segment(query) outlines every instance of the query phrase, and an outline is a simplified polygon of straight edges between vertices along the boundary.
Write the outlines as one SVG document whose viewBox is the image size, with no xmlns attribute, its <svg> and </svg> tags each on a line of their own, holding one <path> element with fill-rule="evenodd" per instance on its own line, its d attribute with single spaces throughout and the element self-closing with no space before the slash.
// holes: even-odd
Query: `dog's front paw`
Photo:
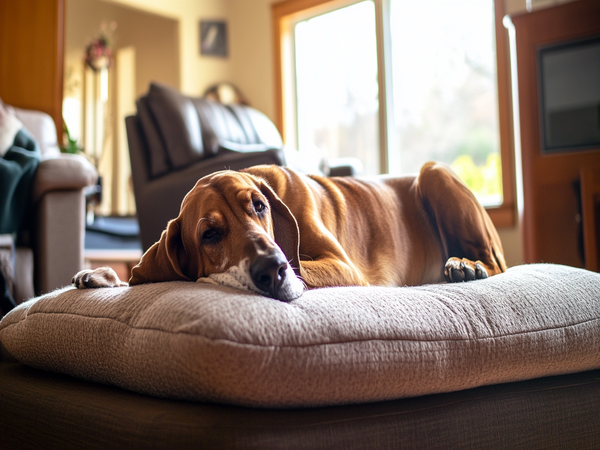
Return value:
<svg viewBox="0 0 600 450">
<path fill-rule="evenodd" d="M 77 289 L 93 288 L 112 287 L 127 286 L 127 283 L 123 283 L 112 268 L 108 267 L 101 267 L 93 270 L 86 269 L 79 272 L 72 278 L 72 283 Z"/>
<path fill-rule="evenodd" d="M 488 277 L 487 269 L 478 261 L 474 262 L 463 258 L 462 260 L 455 257 L 450 257 L 445 265 L 444 271 L 445 277 L 448 282 L 456 282 L 469 281 L 479 279 L 484 279 Z"/>
</svg>

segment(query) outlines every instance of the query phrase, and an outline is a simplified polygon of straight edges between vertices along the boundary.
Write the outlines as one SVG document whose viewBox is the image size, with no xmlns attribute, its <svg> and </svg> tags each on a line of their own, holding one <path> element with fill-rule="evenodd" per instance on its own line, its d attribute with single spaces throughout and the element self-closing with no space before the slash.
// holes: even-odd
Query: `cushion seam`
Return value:
<svg viewBox="0 0 600 450">
<path fill-rule="evenodd" d="M 226 338 L 214 338 L 201 334 L 182 331 L 173 331 L 150 327 L 140 327 L 134 326 L 124 321 L 112 318 L 89 316 L 79 314 L 52 312 L 36 312 L 29 314 L 23 319 L 17 322 L 9 324 L 0 330 L 0 334 L 5 329 L 23 322 L 27 317 L 37 315 L 67 315 L 79 318 L 84 318 L 96 320 L 107 320 L 120 323 L 134 330 L 141 330 L 154 331 L 171 334 L 178 334 L 201 337 L 211 341 L 223 341 L 241 345 L 248 345 L 258 347 L 298 348 L 307 347 L 315 347 L 338 344 L 370 342 L 377 341 L 430 343 L 453 342 L 471 342 L 482 341 L 540 333 L 548 331 L 563 330 L 579 326 L 591 322 L 598 322 L 600 318 L 595 318 L 571 324 L 534 330 L 520 332 L 486 337 L 468 338 L 427 339 L 377 338 L 358 339 L 333 341 L 299 345 L 283 344 L 264 344 L 258 343 L 242 342 Z"/>
</svg>

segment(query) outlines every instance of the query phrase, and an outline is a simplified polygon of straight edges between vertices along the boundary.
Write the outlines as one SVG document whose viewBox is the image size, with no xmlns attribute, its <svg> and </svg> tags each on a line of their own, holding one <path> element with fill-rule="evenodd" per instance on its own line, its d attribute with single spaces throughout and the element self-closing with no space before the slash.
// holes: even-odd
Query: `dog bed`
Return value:
<svg viewBox="0 0 600 450">
<path fill-rule="evenodd" d="M 80 290 L 64 288 L 19 305 L 0 322 L 0 341 L 11 356 L 28 365 L 160 397 L 217 402 L 258 407 L 299 407 L 367 402 L 453 391 L 486 385 L 600 368 L 600 275 L 582 269 L 546 264 L 517 266 L 500 275 L 467 283 L 395 288 L 371 287 L 343 287 L 312 290 L 290 304 L 220 286 L 186 282 L 155 283 L 132 287 Z"/>
</svg>

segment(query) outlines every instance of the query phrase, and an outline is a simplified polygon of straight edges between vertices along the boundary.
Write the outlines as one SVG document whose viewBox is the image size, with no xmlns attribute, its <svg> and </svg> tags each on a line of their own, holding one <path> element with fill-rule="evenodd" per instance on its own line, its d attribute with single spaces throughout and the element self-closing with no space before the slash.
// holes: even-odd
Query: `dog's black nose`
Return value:
<svg viewBox="0 0 600 450">
<path fill-rule="evenodd" d="M 256 287 L 266 292 L 271 295 L 275 295 L 281 287 L 286 277 L 287 262 L 283 254 L 276 253 L 265 256 L 262 255 L 257 257 L 250 266 L 250 274 Z"/>
</svg>

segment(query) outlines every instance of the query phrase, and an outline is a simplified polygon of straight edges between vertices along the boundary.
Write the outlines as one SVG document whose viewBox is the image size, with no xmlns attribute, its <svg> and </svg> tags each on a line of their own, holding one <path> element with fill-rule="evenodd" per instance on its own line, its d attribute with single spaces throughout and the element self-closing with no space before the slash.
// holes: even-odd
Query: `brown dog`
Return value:
<svg viewBox="0 0 600 450">
<path fill-rule="evenodd" d="M 257 166 L 238 172 L 228 171 L 218 172 L 200 179 L 183 200 L 179 216 L 170 222 L 159 240 L 143 256 L 139 264 L 133 268 L 129 285 L 176 280 L 208 281 L 249 290 L 283 301 L 290 301 L 300 296 L 304 289 L 329 286 L 372 285 L 397 286 L 474 280 L 503 272 L 506 268 L 500 239 L 488 215 L 469 190 L 445 165 L 427 162 L 417 177 L 379 177 L 369 180 L 305 176 L 279 166 Z M 123 285 L 110 267 L 81 271 L 73 278 L 73 284 L 79 288 Z"/>
</svg>

